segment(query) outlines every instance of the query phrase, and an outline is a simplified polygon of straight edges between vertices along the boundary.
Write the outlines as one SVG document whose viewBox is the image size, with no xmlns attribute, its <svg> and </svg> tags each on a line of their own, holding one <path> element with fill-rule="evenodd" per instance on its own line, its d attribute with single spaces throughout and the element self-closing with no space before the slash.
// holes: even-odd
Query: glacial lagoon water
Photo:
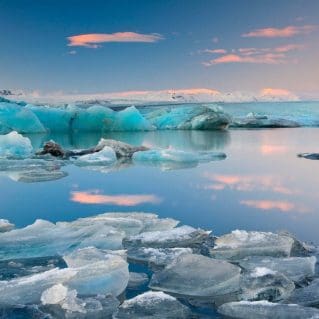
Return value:
<svg viewBox="0 0 319 319">
<path fill-rule="evenodd" d="M 61 167 L 69 175 L 56 181 L 32 183 L 16 182 L 3 171 L 0 175 L 1 199 L 0 217 L 9 220 L 19 228 L 32 223 L 37 219 L 43 219 L 51 221 L 69 221 L 82 217 L 92 216 L 102 212 L 133 211 L 155 212 L 161 217 L 175 218 L 185 224 L 212 230 L 215 235 L 220 235 L 236 229 L 267 231 L 286 230 L 296 235 L 299 239 L 319 244 L 318 226 L 319 222 L 318 200 L 319 188 L 318 162 L 296 157 L 297 153 L 318 151 L 319 128 L 304 128 L 213 131 L 164 131 L 107 133 L 102 137 L 116 139 L 136 145 L 143 145 L 156 148 L 170 148 L 191 151 L 222 151 L 228 156 L 225 160 L 174 169 L 167 167 L 126 164 L 111 170 L 93 170 L 72 165 Z M 58 134 L 49 136 L 38 134 L 29 135 L 34 148 L 40 148 L 45 140 L 53 139 L 66 148 L 84 148 L 96 145 L 100 138 L 101 134 L 75 134 Z"/>
</svg>

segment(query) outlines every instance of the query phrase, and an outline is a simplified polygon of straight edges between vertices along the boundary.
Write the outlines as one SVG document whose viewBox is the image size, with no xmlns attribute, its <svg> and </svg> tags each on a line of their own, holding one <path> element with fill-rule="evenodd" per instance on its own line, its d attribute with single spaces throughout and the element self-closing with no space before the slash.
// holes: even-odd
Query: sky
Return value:
<svg viewBox="0 0 319 319">
<path fill-rule="evenodd" d="M 319 0 L 313 0 L 144 0 L 89 0 L 0 0 L 0 89 L 19 89 L 46 92 L 60 92 L 87 93 L 196 88 L 208 88 L 225 92 L 242 91 L 260 91 L 274 93 L 292 92 L 304 96 L 319 96 Z"/>
</svg>

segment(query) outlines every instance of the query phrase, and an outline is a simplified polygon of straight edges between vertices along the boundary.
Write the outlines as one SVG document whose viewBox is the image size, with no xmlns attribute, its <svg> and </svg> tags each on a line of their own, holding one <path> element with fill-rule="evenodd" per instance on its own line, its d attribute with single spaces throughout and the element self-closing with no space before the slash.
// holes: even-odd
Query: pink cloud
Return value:
<svg viewBox="0 0 319 319">
<path fill-rule="evenodd" d="M 306 213 L 310 212 L 310 210 L 304 206 L 298 205 L 289 201 L 282 201 L 276 200 L 278 201 L 268 200 L 244 200 L 240 202 L 243 205 L 255 208 L 262 210 L 272 210 L 276 209 L 282 212 L 288 212 L 293 211 L 302 213 Z"/>
<path fill-rule="evenodd" d="M 123 206 L 135 206 L 141 204 L 149 203 L 154 204 L 161 202 L 161 199 L 155 195 L 147 195 L 143 194 L 139 195 L 129 195 L 125 194 L 117 195 L 107 195 L 99 194 L 98 191 L 75 191 L 71 193 L 70 200 L 76 202 L 83 204 L 105 204 Z"/>
<path fill-rule="evenodd" d="M 269 191 L 273 192 L 287 195 L 291 195 L 299 193 L 299 191 L 295 189 L 292 189 L 284 185 L 278 177 L 270 175 L 223 175 L 213 174 L 206 172 L 208 173 L 204 173 L 204 177 L 208 179 L 214 183 L 205 187 L 205 189 L 222 190 L 227 188 L 233 190 L 244 192 L 259 191 Z"/>
<path fill-rule="evenodd" d="M 132 32 L 116 32 L 118 33 L 106 34 L 84 34 L 71 36 L 67 38 L 69 41 L 68 46 L 81 46 L 91 48 L 96 48 L 100 47 L 100 43 L 111 42 L 144 42 L 149 43 L 156 42 L 163 39 L 162 35 L 158 34 L 143 34 Z"/>
<path fill-rule="evenodd" d="M 265 88 L 261 90 L 261 95 L 264 96 L 278 96 L 276 97 L 283 96 L 291 96 L 292 94 L 292 92 L 288 90 L 279 88 Z"/>
<path fill-rule="evenodd" d="M 244 34 L 242 34 L 242 37 L 264 37 L 268 38 L 287 37 L 292 37 L 298 35 L 302 35 L 310 33 L 317 29 L 319 27 L 316 25 L 306 25 L 302 26 L 289 26 L 282 28 L 263 28 L 254 30 Z"/>
<path fill-rule="evenodd" d="M 245 63 L 268 64 L 278 64 L 287 63 L 289 56 L 289 52 L 303 49 L 305 47 L 303 45 L 295 44 L 289 44 L 285 45 L 272 48 L 256 48 L 252 47 L 244 48 L 232 49 L 230 54 L 225 54 L 228 52 L 222 49 L 212 50 L 207 49 L 201 52 L 221 54 L 222 55 L 209 61 L 202 63 L 206 66 L 210 66 L 219 64 L 234 63 Z"/>
</svg>

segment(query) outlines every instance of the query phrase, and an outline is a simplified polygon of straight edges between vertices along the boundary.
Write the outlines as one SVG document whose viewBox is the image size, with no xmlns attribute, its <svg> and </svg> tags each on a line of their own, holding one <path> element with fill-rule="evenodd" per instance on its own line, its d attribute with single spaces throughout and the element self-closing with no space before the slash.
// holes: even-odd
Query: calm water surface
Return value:
<svg viewBox="0 0 319 319">
<path fill-rule="evenodd" d="M 38 218 L 54 221 L 71 220 L 108 211 L 141 211 L 156 212 L 162 217 L 171 217 L 179 220 L 183 223 L 212 230 L 217 235 L 236 229 L 273 231 L 280 230 L 287 230 L 304 240 L 319 243 L 319 172 L 319 162 L 297 158 L 296 153 L 318 151 L 319 128 L 298 128 L 292 129 L 257 130 L 233 130 L 226 132 L 191 132 L 175 131 L 136 133 L 121 133 L 104 136 L 138 145 L 142 144 L 152 147 L 172 147 L 177 149 L 197 151 L 201 150 L 224 151 L 227 155 L 227 160 L 202 164 L 194 167 L 172 170 L 164 170 L 158 167 L 134 165 L 127 165 L 103 172 L 90 170 L 71 165 L 61 168 L 70 175 L 57 181 L 26 184 L 13 181 L 4 174 L 0 175 L 1 200 L 0 218 L 6 218 L 20 227 L 34 222 Z M 80 135 L 51 136 L 58 142 L 69 148 L 79 148 L 88 147 L 96 144 L 100 136 L 92 134 Z M 34 147 L 40 147 L 48 136 L 31 136 Z"/>
</svg>

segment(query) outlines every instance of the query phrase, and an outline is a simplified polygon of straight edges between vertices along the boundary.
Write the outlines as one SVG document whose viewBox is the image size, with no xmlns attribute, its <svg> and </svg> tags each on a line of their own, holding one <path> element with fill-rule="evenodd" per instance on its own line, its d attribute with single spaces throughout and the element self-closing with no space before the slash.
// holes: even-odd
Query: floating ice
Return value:
<svg viewBox="0 0 319 319">
<path fill-rule="evenodd" d="M 154 274 L 149 285 L 152 289 L 161 290 L 182 295 L 197 297 L 210 297 L 214 299 L 223 296 L 235 293 L 239 290 L 240 272 L 241 272 L 240 268 L 225 261 L 212 259 L 201 255 L 189 254 L 185 254 L 180 256 L 163 270 Z"/>
<path fill-rule="evenodd" d="M 33 149 L 33 148 L 29 139 L 25 137 L 14 131 L 10 133 L 5 135 L 0 135 L 0 158 L 23 158 L 30 157 L 32 153 Z"/>
<path fill-rule="evenodd" d="M 305 306 L 311 306 L 318 307 L 319 305 L 319 279 L 314 279 L 308 286 L 296 289 L 287 299 L 285 302 L 299 304 Z"/>
<path fill-rule="evenodd" d="M 243 300 L 263 300 L 274 301 L 281 300 L 287 297 L 295 288 L 294 283 L 286 277 L 280 273 L 275 272 L 270 269 L 263 267 L 258 267 L 253 270 L 253 272 L 251 273 L 242 274 L 240 284 L 241 292 L 239 298 Z"/>
<path fill-rule="evenodd" d="M 302 153 L 298 154 L 298 157 L 301 157 L 306 159 L 315 160 L 319 160 L 319 153 Z"/>
<path fill-rule="evenodd" d="M 42 292 L 41 299 L 42 304 L 46 305 L 47 304 L 55 304 L 59 303 L 64 300 L 67 296 L 68 290 L 68 288 L 61 284 L 57 284 L 49 288 Z"/>
<path fill-rule="evenodd" d="M 253 231 L 249 232 L 241 230 L 236 230 L 228 234 L 224 235 L 216 239 L 214 248 L 209 249 L 210 255 L 214 258 L 235 260 L 244 258 L 248 256 L 271 256 L 275 257 L 284 256 L 289 256 L 294 243 L 294 239 L 286 235 L 281 235 L 268 232 L 255 232 Z"/>
<path fill-rule="evenodd" d="M 310 257 L 297 257 L 283 258 L 261 257 L 252 257 L 245 259 L 241 260 L 239 263 L 241 267 L 249 271 L 254 271 L 254 269 L 261 267 L 265 267 L 273 271 L 278 272 L 284 274 L 288 278 L 297 283 L 313 277 L 315 273 L 316 256 Z"/>
<path fill-rule="evenodd" d="M 15 226 L 15 225 L 11 223 L 6 219 L 0 219 L 0 233 L 2 233 L 12 230 Z"/>
<path fill-rule="evenodd" d="M 150 318 L 159 319 L 174 319 L 178 318 L 181 319 L 192 318 L 191 313 L 189 309 L 181 303 L 175 298 L 162 292 L 154 292 L 150 291 L 139 295 L 132 299 L 127 300 L 119 307 L 118 311 L 114 314 L 113 319 L 146 319 Z"/>
<path fill-rule="evenodd" d="M 183 247 L 195 246 L 202 243 L 208 235 L 206 231 L 188 226 L 182 226 L 170 230 L 145 232 L 138 235 L 129 237 L 125 239 L 123 243 L 125 247 L 147 247 L 160 248 Z"/>
<path fill-rule="evenodd" d="M 180 256 L 184 254 L 190 254 L 194 251 L 190 248 L 146 248 L 135 248 L 128 250 L 128 258 L 130 261 L 144 263 L 149 264 L 152 266 L 163 267 L 170 263 L 176 259 Z"/>
<path fill-rule="evenodd" d="M 221 160 L 225 159 L 226 157 L 225 153 L 217 152 L 198 152 L 198 153 L 182 151 L 183 150 L 165 149 L 160 150 L 152 149 L 154 150 L 143 151 L 137 152 L 133 154 L 133 162 L 140 163 L 148 165 L 159 166 L 165 169 L 172 169 L 197 166 L 199 162 L 207 162 Z"/>
<path fill-rule="evenodd" d="M 279 304 L 273 303 L 266 301 L 256 301 L 254 302 L 243 301 L 239 302 L 232 302 L 224 304 L 217 309 L 221 314 L 232 318 L 241 319 L 254 319 L 258 318 L 269 319 L 312 319 L 319 318 L 319 310 L 314 308 L 309 308 L 300 306 L 293 304 Z"/>
<path fill-rule="evenodd" d="M 263 115 L 256 115 L 252 113 L 251 113 L 244 117 L 238 118 L 234 118 L 230 126 L 236 128 L 292 128 L 302 126 L 297 122 L 292 120 L 281 118 L 270 117 Z"/>
<path fill-rule="evenodd" d="M 77 159 L 77 165 L 108 165 L 112 164 L 117 160 L 116 155 L 113 149 L 107 146 L 106 145 L 103 149 L 98 152 L 93 153 L 80 156 Z"/>
<path fill-rule="evenodd" d="M 50 181 L 59 179 L 69 175 L 65 172 L 60 170 L 63 165 L 62 161 L 56 161 L 40 159 L 23 159 L 19 160 L 7 159 L 0 159 L 0 174 L 4 175 L 15 181 L 28 183 Z"/>
<path fill-rule="evenodd" d="M 12 230 L 4 233 L 0 233 L 0 260 L 18 258 L 35 257 L 61 255 L 79 248 L 94 246 L 103 249 L 121 249 L 124 233 L 119 231 L 112 227 L 107 225 L 102 221 L 96 221 L 93 223 L 84 223 L 80 224 L 75 222 L 61 222 L 54 224 L 50 222 L 38 219 L 35 223 L 24 228 Z"/>
</svg>

